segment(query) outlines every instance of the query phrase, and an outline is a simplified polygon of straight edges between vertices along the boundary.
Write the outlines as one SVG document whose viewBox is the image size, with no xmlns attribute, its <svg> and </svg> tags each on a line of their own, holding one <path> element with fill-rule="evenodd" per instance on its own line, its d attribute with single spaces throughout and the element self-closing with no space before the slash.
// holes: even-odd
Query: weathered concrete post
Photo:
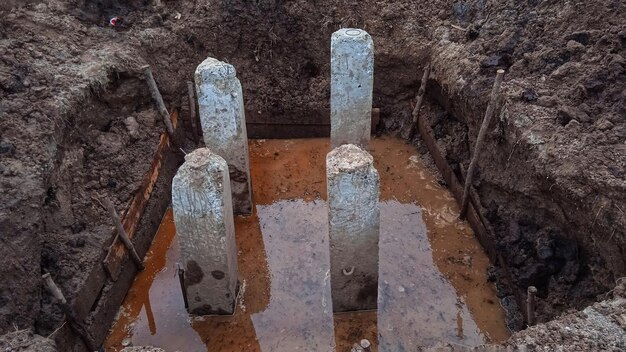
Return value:
<svg viewBox="0 0 626 352">
<path fill-rule="evenodd" d="M 185 161 L 176 174 L 172 183 L 172 203 L 177 234 L 181 249 L 181 256 L 184 268 L 184 281 L 187 294 L 189 312 L 197 315 L 220 314 L 232 314 L 234 310 L 238 282 L 237 265 L 237 252 L 228 165 L 223 158 L 205 148 L 200 148 L 185 156 Z"/>
<path fill-rule="evenodd" d="M 379 174 L 373 166 L 373 159 L 370 154 L 354 145 L 348 144 L 336 148 L 327 155 L 326 163 L 329 221 L 331 288 L 334 312 L 375 309 L 377 306 L 378 278 L 378 248 L 380 223 L 379 208 Z"/>
<path fill-rule="evenodd" d="M 360 29 L 344 28 L 333 33 L 331 40 L 331 143 L 333 148 L 345 144 L 354 144 L 364 148 L 368 148 L 371 131 L 371 120 L 373 85 L 374 55 L 373 41 L 368 33 Z"/>
<path fill-rule="evenodd" d="M 240 82 L 236 77 L 236 69 L 231 65 L 212 58 L 207 58 L 197 68 L 195 74 L 195 81 L 203 136 L 206 147 L 226 160 L 229 166 L 234 211 L 238 214 L 251 214 L 252 208 L 248 145 L 242 90 Z"/>
</svg>

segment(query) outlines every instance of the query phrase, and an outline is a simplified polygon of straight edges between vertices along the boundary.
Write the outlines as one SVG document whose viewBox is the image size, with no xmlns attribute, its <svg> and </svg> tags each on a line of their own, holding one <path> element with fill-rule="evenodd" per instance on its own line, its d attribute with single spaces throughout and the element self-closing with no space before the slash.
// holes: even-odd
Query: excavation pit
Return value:
<svg viewBox="0 0 626 352">
<path fill-rule="evenodd" d="M 458 199 L 497 69 L 506 70 L 501 99 L 489 129 L 471 189 L 469 221 L 492 264 L 488 276 L 496 283 L 498 303 L 504 306 L 513 335 L 510 344 L 534 343 L 568 350 L 626 349 L 622 326 L 615 318 L 611 328 L 583 320 L 574 338 L 568 329 L 577 326 L 559 315 L 576 309 L 576 317 L 619 316 L 626 310 L 614 301 L 625 294 L 618 285 L 626 274 L 626 168 L 625 72 L 626 42 L 622 16 L 626 9 L 624 1 L 588 2 L 512 1 L 369 1 L 351 2 L 272 1 L 8 0 L 0 4 L 0 198 L 0 334 L 32 332 L 55 340 L 58 350 L 85 350 L 52 297 L 45 289 L 40 275 L 49 272 L 97 343 L 101 344 L 136 274 L 136 265 L 125 255 L 103 263 L 109 252 L 119 254 L 111 220 L 93 198 L 110 197 L 120 215 L 129 214 L 128 226 L 135 227 L 133 242 L 140 256 L 146 253 L 170 199 L 171 180 L 184 155 L 197 147 L 190 135 L 187 87 L 198 64 L 210 56 L 234 65 L 242 85 L 249 138 L 330 137 L 330 37 L 341 28 L 363 28 L 373 38 L 375 60 L 372 105 L 380 109 L 371 131 L 375 134 L 403 135 L 411 126 L 411 113 L 425 66 L 432 67 L 416 135 L 408 141 L 421 154 L 431 153 L 445 187 Z M 149 64 L 169 112 L 179 111 L 178 145 L 159 150 L 163 158 L 155 159 L 164 127 L 143 78 L 141 67 Z M 536 286 L 536 326 L 526 329 L 525 304 L 528 286 Z M 369 330 L 335 330 L 336 341 L 355 341 Z M 360 315 L 335 315 L 333 321 L 361 327 Z M 153 165 L 161 167 L 159 174 L 144 187 Z M 113 16 L 123 17 L 123 25 L 113 28 L 109 23 Z M 143 211 L 131 204 L 138 199 Z"/>
<path fill-rule="evenodd" d="M 386 136 L 371 139 L 370 150 L 376 167 L 380 172 L 380 286 L 371 288 L 380 294 L 378 311 L 332 314 L 328 238 L 328 212 L 326 203 L 325 158 L 331 146 L 328 139 L 249 140 L 251 173 L 255 207 L 252 216 L 235 218 L 241 286 L 235 314 L 231 317 L 210 316 L 191 318 L 186 313 L 176 272 L 179 253 L 171 211 L 166 212 L 146 260 L 146 271 L 138 275 L 125 300 L 105 344 L 112 351 L 120 351 L 123 342 L 138 346 L 149 345 L 171 350 L 251 351 L 294 350 L 348 350 L 354 343 L 366 338 L 386 351 L 432 345 L 442 342 L 471 346 L 489 342 L 502 342 L 509 334 L 493 283 L 487 281 L 486 272 L 489 261 L 468 224 L 458 219 L 458 208 L 449 191 L 442 185 L 427 156 L 418 154 L 413 147 L 396 138 Z"/>
</svg>

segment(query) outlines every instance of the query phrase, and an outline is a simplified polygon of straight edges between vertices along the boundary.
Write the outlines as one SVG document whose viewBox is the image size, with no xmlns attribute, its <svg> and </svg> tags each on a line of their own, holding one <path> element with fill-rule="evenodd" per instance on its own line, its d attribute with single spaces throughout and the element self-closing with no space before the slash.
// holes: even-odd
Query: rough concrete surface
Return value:
<svg viewBox="0 0 626 352">
<path fill-rule="evenodd" d="M 378 247 L 380 228 L 379 193 L 379 175 L 373 164 L 373 158 L 369 153 L 352 144 L 345 144 L 334 149 L 328 154 L 326 160 L 327 190 L 331 273 L 331 288 L 334 312 L 374 309 L 377 307 L 378 287 Z"/>
<path fill-rule="evenodd" d="M 331 144 L 333 148 L 345 144 L 354 144 L 367 149 L 371 133 L 371 118 L 374 71 L 374 46 L 371 36 L 364 30 L 352 28 L 342 28 L 331 35 L 331 94 L 330 98 L 331 116 Z"/>
<path fill-rule="evenodd" d="M 172 182 L 172 204 L 177 233 L 177 239 L 180 244 L 185 274 L 185 283 L 190 313 L 197 315 L 230 314 L 234 312 L 238 278 L 234 220 L 227 163 L 223 158 L 205 148 L 200 148 L 187 155 Z"/>
<path fill-rule="evenodd" d="M 231 65 L 212 58 L 207 58 L 196 69 L 195 78 L 200 117 L 205 145 L 228 162 L 234 210 L 239 214 L 250 214 L 252 210 L 252 199 L 250 181 L 249 157 L 243 96 L 241 84 L 237 78 L 235 68 Z"/>
</svg>

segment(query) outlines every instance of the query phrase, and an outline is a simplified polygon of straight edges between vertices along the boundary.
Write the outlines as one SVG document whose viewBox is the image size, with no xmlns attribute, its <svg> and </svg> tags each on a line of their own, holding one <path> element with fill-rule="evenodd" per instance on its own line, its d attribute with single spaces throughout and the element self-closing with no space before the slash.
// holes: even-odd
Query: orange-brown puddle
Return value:
<svg viewBox="0 0 626 352">
<path fill-rule="evenodd" d="M 489 262 L 468 225 L 458 219 L 458 208 L 450 193 L 438 183 L 435 174 L 424 163 L 411 146 L 398 139 L 385 137 L 372 139 L 370 150 L 380 175 L 381 195 L 379 302 L 377 311 L 333 314 L 330 292 L 325 173 L 325 157 L 330 148 L 328 139 L 250 140 L 250 158 L 255 209 L 252 216 L 235 218 L 241 291 L 234 316 L 192 318 L 186 314 L 175 268 L 179 254 L 171 210 L 167 212 L 145 261 L 146 269 L 137 275 L 105 343 L 106 351 L 120 351 L 123 342 L 160 347 L 168 351 L 349 351 L 352 345 L 364 338 L 373 342 L 374 350 L 387 351 L 412 350 L 442 342 L 468 346 L 505 340 L 509 335 L 493 285 L 487 282 L 486 271 Z"/>
</svg>

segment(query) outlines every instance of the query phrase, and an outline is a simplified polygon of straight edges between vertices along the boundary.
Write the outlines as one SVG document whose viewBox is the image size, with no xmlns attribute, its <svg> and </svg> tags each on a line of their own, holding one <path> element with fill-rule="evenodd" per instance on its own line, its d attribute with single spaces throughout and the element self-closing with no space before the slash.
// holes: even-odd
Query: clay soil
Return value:
<svg viewBox="0 0 626 352">
<path fill-rule="evenodd" d="M 382 108 L 378 132 L 402 133 L 408 127 L 412 102 L 426 63 L 434 65 L 423 110 L 448 161 L 458 172 L 467 168 L 496 68 L 507 70 L 497 117 L 490 128 L 474 186 L 483 206 L 481 210 L 494 229 L 494 239 L 510 268 L 516 287 L 503 285 L 501 269 L 491 270 L 504 303 L 512 301 L 512 293 L 533 284 L 539 288 L 538 317 L 543 322 L 568 309 L 581 309 L 602 297 L 626 271 L 626 22 L 626 2 L 619 0 L 597 2 L 540 0 L 516 1 L 393 1 L 268 1 L 14 0 L 0 4 L 0 315 L 0 334 L 29 327 L 45 337 L 61 323 L 63 317 L 41 285 L 41 273 L 50 272 L 71 302 L 94 261 L 112 240 L 110 220 L 92 198 L 97 195 L 110 196 L 119 210 L 124 210 L 149 166 L 162 126 L 138 68 L 150 63 L 169 110 L 179 107 L 186 116 L 186 81 L 191 80 L 196 66 L 209 55 L 235 65 L 244 90 L 248 124 L 271 124 L 250 137 L 297 137 L 288 133 L 316 134 L 328 127 L 329 75 L 329 37 L 338 27 L 362 27 L 373 36 L 376 48 L 374 106 Z M 114 28 L 106 24 L 115 15 L 124 17 L 124 25 Z M 183 149 L 190 144 L 181 137 Z M 420 139 L 412 142 L 421 149 Z"/>
</svg>

